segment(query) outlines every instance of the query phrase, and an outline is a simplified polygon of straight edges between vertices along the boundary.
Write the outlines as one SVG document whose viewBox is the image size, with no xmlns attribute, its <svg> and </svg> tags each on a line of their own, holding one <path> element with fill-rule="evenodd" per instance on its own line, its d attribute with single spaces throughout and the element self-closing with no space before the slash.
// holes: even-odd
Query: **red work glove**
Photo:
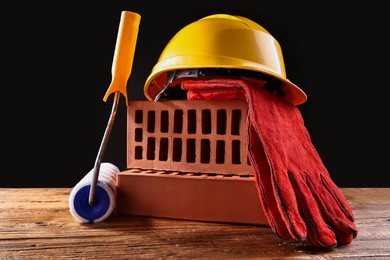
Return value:
<svg viewBox="0 0 390 260">
<path fill-rule="evenodd" d="M 227 79 L 215 79 L 211 80 L 186 80 L 182 82 L 182 88 L 188 90 L 188 100 L 201 99 L 211 100 L 224 98 L 223 92 L 227 91 L 229 98 L 243 98 L 247 100 L 249 109 L 247 125 L 248 133 L 248 152 L 255 175 L 257 188 L 262 205 L 271 227 L 278 236 L 284 239 L 292 238 L 300 240 L 308 239 L 314 246 L 331 248 L 338 245 L 349 244 L 357 234 L 357 230 L 353 222 L 354 218 L 352 211 L 347 201 L 333 181 L 312 143 L 300 112 L 296 107 L 278 96 L 264 89 L 258 84 L 241 80 Z M 236 95 L 232 95 L 232 90 L 237 90 Z"/>
</svg>

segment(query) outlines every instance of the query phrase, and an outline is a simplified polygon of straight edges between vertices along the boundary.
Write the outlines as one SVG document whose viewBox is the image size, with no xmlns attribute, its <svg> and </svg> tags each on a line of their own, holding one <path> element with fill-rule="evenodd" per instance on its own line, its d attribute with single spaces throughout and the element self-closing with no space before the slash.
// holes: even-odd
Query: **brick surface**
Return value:
<svg viewBox="0 0 390 260">
<path fill-rule="evenodd" d="M 177 172 L 172 172 L 137 169 L 131 169 L 121 172 L 117 176 L 117 213 L 121 215 L 127 215 L 146 216 L 215 222 L 236 223 L 262 225 L 269 225 L 262 209 L 256 189 L 254 177 L 245 177 L 236 175 L 204 174 Z"/>
<path fill-rule="evenodd" d="M 192 172 L 233 174 L 238 175 L 253 175 L 247 156 L 246 126 L 247 108 L 246 102 L 238 100 L 222 101 L 198 101 L 176 100 L 154 102 L 141 100 L 129 102 L 128 110 L 127 135 L 127 168 L 135 168 Z"/>
</svg>

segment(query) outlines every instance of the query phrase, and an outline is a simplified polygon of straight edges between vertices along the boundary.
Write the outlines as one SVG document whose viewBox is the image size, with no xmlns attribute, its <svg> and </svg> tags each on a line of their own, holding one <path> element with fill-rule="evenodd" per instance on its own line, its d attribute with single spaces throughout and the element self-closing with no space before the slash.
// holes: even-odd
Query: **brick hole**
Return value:
<svg viewBox="0 0 390 260">
<path fill-rule="evenodd" d="M 182 139 L 180 138 L 174 138 L 173 141 L 173 149 L 172 160 L 176 162 L 180 162 L 181 161 L 182 151 Z"/>
<path fill-rule="evenodd" d="M 167 138 L 161 138 L 160 141 L 159 159 L 161 161 L 167 161 L 168 159 L 168 145 L 169 139 Z"/>
<path fill-rule="evenodd" d="M 155 138 L 153 137 L 149 137 L 147 141 L 147 159 L 150 160 L 154 160 L 155 158 L 155 146 L 156 148 L 155 142 Z"/>
<path fill-rule="evenodd" d="M 205 134 L 210 134 L 211 132 L 211 111 L 209 109 L 206 109 L 202 110 L 202 133 Z"/>
<path fill-rule="evenodd" d="M 183 125 L 183 110 L 175 110 L 174 113 L 174 133 L 182 133 Z"/>
<path fill-rule="evenodd" d="M 233 177 L 233 174 L 223 174 L 223 177 Z"/>
<path fill-rule="evenodd" d="M 194 163 L 196 159 L 196 139 L 190 138 L 185 142 L 187 142 L 186 147 L 187 148 L 186 153 L 186 162 L 189 163 Z"/>
<path fill-rule="evenodd" d="M 142 160 L 143 156 L 142 157 L 143 147 L 141 146 L 136 146 L 135 148 L 134 159 L 137 160 Z"/>
<path fill-rule="evenodd" d="M 143 123 L 143 110 L 135 110 L 135 123 L 139 124 Z"/>
<path fill-rule="evenodd" d="M 141 128 L 137 128 L 135 129 L 135 133 L 134 140 L 137 142 L 142 142 L 143 134 L 143 129 Z"/>
<path fill-rule="evenodd" d="M 233 140 L 232 143 L 232 164 L 240 164 L 241 162 L 240 156 L 241 146 L 240 140 Z"/>
<path fill-rule="evenodd" d="M 195 109 L 191 109 L 187 111 L 188 118 L 187 121 L 187 130 L 188 134 L 195 134 L 196 132 L 196 111 Z"/>
<path fill-rule="evenodd" d="M 223 164 L 225 161 L 225 141 L 221 140 L 217 140 L 216 145 L 216 163 L 219 164 Z"/>
<path fill-rule="evenodd" d="M 169 120 L 168 116 L 169 116 L 168 110 L 163 110 L 161 111 L 160 128 L 160 132 L 163 133 L 168 133 L 169 124 Z"/>
<path fill-rule="evenodd" d="M 150 133 L 154 133 L 155 129 L 155 111 L 149 111 L 148 113 L 147 130 Z"/>
<path fill-rule="evenodd" d="M 204 174 L 202 173 L 192 173 L 192 176 L 202 176 Z"/>
<path fill-rule="evenodd" d="M 226 134 L 226 126 L 227 114 L 225 109 L 218 109 L 217 112 L 217 134 L 224 135 Z"/>
<path fill-rule="evenodd" d="M 231 134 L 234 135 L 239 135 L 240 133 L 241 114 L 241 110 L 239 109 L 236 109 L 232 110 L 231 130 Z"/>
<path fill-rule="evenodd" d="M 210 163 L 210 140 L 208 139 L 202 139 L 201 142 L 201 163 L 207 164 Z"/>
<path fill-rule="evenodd" d="M 166 133 L 168 132 L 169 124 L 169 114 L 167 110 L 163 110 L 161 111 L 160 126 L 160 130 L 162 133 Z"/>
</svg>

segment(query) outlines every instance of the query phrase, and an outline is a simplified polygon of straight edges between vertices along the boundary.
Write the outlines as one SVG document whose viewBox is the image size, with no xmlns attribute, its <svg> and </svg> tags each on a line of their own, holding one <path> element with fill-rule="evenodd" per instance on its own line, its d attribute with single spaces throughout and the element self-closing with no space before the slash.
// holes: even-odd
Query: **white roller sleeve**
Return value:
<svg viewBox="0 0 390 260">
<path fill-rule="evenodd" d="M 84 176 L 75 186 L 72 190 L 69 197 L 69 209 L 71 214 L 78 222 L 85 223 L 95 223 L 102 222 L 110 216 L 114 210 L 116 205 L 116 175 L 120 170 L 114 165 L 110 163 L 101 163 L 96 190 L 94 205 L 89 205 L 88 201 L 90 188 L 91 186 L 93 174 L 93 169 Z"/>
</svg>

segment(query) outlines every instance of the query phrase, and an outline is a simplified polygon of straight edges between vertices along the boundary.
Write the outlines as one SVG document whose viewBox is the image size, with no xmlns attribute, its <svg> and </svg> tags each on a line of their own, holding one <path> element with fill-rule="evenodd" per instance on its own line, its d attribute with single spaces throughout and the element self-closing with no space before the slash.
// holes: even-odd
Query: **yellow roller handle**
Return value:
<svg viewBox="0 0 390 260">
<path fill-rule="evenodd" d="M 127 82 L 131 73 L 138 33 L 140 21 L 141 16 L 134 12 L 126 11 L 122 11 L 115 49 L 112 67 L 112 80 L 110 85 L 103 99 L 106 102 L 108 98 L 111 93 L 118 92 L 124 95 L 126 102 L 126 106 L 128 105 L 127 90 Z"/>
</svg>

